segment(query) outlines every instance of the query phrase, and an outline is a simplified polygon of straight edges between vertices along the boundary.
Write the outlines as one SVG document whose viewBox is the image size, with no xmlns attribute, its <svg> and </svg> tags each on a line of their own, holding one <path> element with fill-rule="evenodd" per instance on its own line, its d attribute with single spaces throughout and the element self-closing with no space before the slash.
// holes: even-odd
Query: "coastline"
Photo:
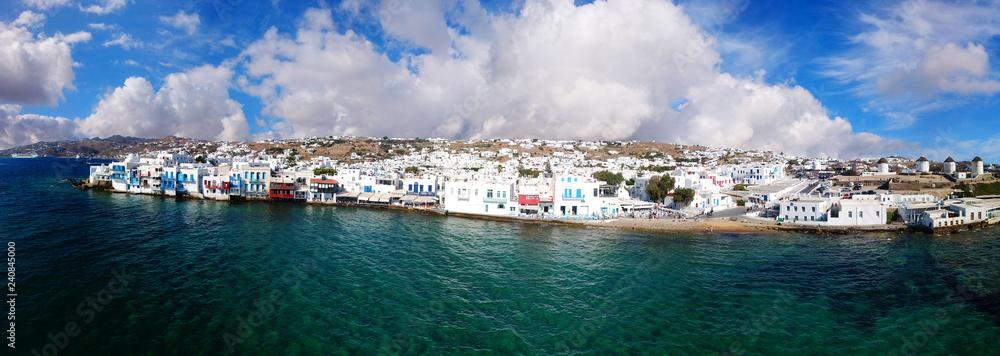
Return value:
<svg viewBox="0 0 1000 356">
<path fill-rule="evenodd" d="M 555 225 L 580 228 L 606 228 L 668 234 L 686 233 L 711 235 L 717 233 L 743 234 L 786 233 L 800 233 L 824 236 L 845 235 L 864 233 L 951 233 L 985 228 L 993 226 L 985 222 L 952 227 L 951 229 L 932 231 L 921 226 L 890 225 L 833 227 L 825 227 L 754 221 L 744 218 L 700 218 L 696 220 L 686 219 L 657 219 L 623 218 L 604 220 L 535 219 L 510 216 L 485 215 L 453 212 L 437 209 L 388 205 L 306 201 L 299 204 L 408 211 L 481 220 L 543 225 Z M 125 194 L 159 196 L 165 198 L 211 200 L 223 202 L 236 202 L 231 200 L 223 200 L 192 196 L 183 196 L 173 197 L 161 194 L 138 194 L 113 190 L 109 185 L 92 185 L 85 179 L 68 179 L 70 183 L 82 190 L 90 189 Z M 246 199 L 238 202 L 286 203 L 288 202 L 265 199 Z"/>
</svg>

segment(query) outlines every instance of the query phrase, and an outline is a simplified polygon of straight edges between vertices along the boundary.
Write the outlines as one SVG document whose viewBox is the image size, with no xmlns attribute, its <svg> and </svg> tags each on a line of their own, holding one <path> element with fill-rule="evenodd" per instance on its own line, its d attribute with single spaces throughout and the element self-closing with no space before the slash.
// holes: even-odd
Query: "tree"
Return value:
<svg viewBox="0 0 1000 356">
<path fill-rule="evenodd" d="M 411 174 L 415 174 L 420 172 L 420 170 L 418 167 L 414 166 L 409 166 L 405 168 L 404 173 Z"/>
<path fill-rule="evenodd" d="M 651 201 L 657 202 L 668 196 L 669 192 L 674 189 L 675 182 L 673 178 L 669 176 L 652 176 L 647 183 L 646 192 Z"/>
<path fill-rule="evenodd" d="M 600 181 L 603 181 L 610 185 L 616 186 L 625 180 L 621 173 L 611 173 L 610 171 L 605 170 L 593 173 L 593 178 L 594 178 Z"/>
<path fill-rule="evenodd" d="M 520 169 L 519 171 L 519 175 L 520 177 L 524 177 L 537 178 L 540 172 L 535 170 L 529 169 Z"/>
<path fill-rule="evenodd" d="M 635 179 L 633 178 L 631 178 L 627 180 L 625 184 L 627 185 L 625 186 L 634 186 L 635 184 Z"/>
<path fill-rule="evenodd" d="M 204 155 L 200 155 L 195 158 L 195 163 L 199 163 L 203 164 L 206 163 L 206 158 Z"/>
<path fill-rule="evenodd" d="M 550 163 L 547 161 L 546 160 L 544 167 L 544 171 L 547 177 L 552 177 L 552 169 Z"/>
<path fill-rule="evenodd" d="M 330 175 L 335 175 L 337 174 L 337 170 L 333 168 L 330 168 L 323 167 L 319 168 L 315 168 L 313 171 L 315 176 Z"/>
<path fill-rule="evenodd" d="M 747 189 L 747 184 L 736 184 L 734 188 L 735 191 L 746 191 Z"/>
<path fill-rule="evenodd" d="M 695 190 L 688 188 L 679 188 L 674 191 L 674 202 L 680 206 L 685 207 L 693 201 L 696 193 Z"/>
</svg>

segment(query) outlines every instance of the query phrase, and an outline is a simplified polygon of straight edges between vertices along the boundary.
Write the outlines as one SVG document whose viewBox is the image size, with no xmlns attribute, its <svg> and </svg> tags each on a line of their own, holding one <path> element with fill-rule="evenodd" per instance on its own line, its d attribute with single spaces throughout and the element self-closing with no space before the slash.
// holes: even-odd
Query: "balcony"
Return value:
<svg viewBox="0 0 1000 356">
<path fill-rule="evenodd" d="M 585 196 L 581 195 L 573 196 L 575 195 L 568 195 L 564 194 L 560 197 L 564 200 L 581 200 L 585 199 Z"/>
<path fill-rule="evenodd" d="M 495 196 L 493 197 L 484 197 L 484 202 L 489 203 L 506 203 L 508 199 L 504 198 Z"/>
</svg>

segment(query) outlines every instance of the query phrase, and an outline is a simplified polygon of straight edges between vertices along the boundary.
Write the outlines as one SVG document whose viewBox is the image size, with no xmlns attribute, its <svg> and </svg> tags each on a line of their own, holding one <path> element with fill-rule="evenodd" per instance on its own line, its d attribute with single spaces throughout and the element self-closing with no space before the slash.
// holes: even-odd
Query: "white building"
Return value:
<svg viewBox="0 0 1000 356">
<path fill-rule="evenodd" d="M 784 166 L 776 165 L 759 165 L 755 166 L 731 166 L 730 173 L 735 183 L 753 185 L 765 185 L 770 184 L 785 177 Z"/>
<path fill-rule="evenodd" d="M 223 166 L 221 167 L 210 167 L 206 169 L 206 173 L 202 178 L 202 182 L 203 196 L 208 199 L 223 200 L 229 200 L 230 196 L 230 178 L 231 167 L 227 166 Z"/>
<path fill-rule="evenodd" d="M 515 180 L 480 181 L 449 181 L 444 184 L 444 209 L 450 212 L 484 215 L 509 216 L 518 214 L 517 197 L 515 191 Z"/>
<path fill-rule="evenodd" d="M 607 185 L 590 177 L 568 175 L 556 177 L 554 184 L 555 188 L 554 213 L 560 216 L 596 216 L 622 213 L 619 203 L 618 192 L 619 187 Z"/>
<path fill-rule="evenodd" d="M 832 205 L 828 219 L 828 224 L 835 226 L 885 225 L 887 222 L 886 211 L 886 207 L 878 202 L 862 201 L 857 201 L 856 200 L 842 200 Z"/>
<path fill-rule="evenodd" d="M 827 198 L 800 198 L 795 200 L 782 202 L 780 206 L 779 220 L 783 221 L 792 222 L 820 222 L 827 221 L 829 212 L 831 205 L 831 199 Z"/>
<path fill-rule="evenodd" d="M 937 209 L 935 210 L 928 210 L 923 213 L 922 221 L 923 225 L 933 229 L 936 228 L 963 225 L 967 222 L 967 219 L 962 217 L 957 213 L 946 209 Z"/>
</svg>

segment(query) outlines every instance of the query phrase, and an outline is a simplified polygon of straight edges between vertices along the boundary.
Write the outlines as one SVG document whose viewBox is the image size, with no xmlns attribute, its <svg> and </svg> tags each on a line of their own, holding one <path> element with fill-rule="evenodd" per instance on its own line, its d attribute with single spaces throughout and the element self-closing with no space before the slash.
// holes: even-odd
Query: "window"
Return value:
<svg viewBox="0 0 1000 356">
<path fill-rule="evenodd" d="M 812 212 L 816 212 L 816 207 L 812 207 Z"/>
<path fill-rule="evenodd" d="M 859 211 L 859 218 L 863 218 L 863 211 Z"/>
<path fill-rule="evenodd" d="M 475 189 L 474 192 L 474 196 L 478 196 L 478 189 Z"/>
<path fill-rule="evenodd" d="M 577 189 L 576 193 L 576 197 L 582 197 L 582 191 L 581 189 Z"/>
<path fill-rule="evenodd" d="M 493 191 L 492 189 L 488 189 L 486 192 L 486 197 L 489 198 L 493 198 Z"/>
<path fill-rule="evenodd" d="M 854 217 L 853 216 L 852 212 L 849 211 L 848 213 L 848 217 L 850 218 Z"/>
<path fill-rule="evenodd" d="M 876 211 L 876 217 L 880 217 L 880 211 Z"/>
</svg>

